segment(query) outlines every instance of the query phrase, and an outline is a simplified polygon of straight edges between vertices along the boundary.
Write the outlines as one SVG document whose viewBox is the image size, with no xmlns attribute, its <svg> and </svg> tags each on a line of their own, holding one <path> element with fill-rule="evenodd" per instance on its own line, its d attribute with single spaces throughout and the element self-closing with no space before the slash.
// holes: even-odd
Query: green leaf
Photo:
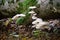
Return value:
<svg viewBox="0 0 60 40">
<path fill-rule="evenodd" d="M 40 32 L 39 30 L 35 30 L 33 33 L 34 36 L 37 37 L 39 36 Z"/>
<path fill-rule="evenodd" d="M 20 13 L 28 12 L 28 8 L 31 6 L 35 6 L 37 3 L 37 1 L 35 0 L 25 0 L 24 2 L 20 3 L 19 4 L 19 8 L 16 10 Z"/>
<path fill-rule="evenodd" d="M 23 17 L 21 17 L 17 19 L 16 24 L 19 24 L 17 25 L 23 24 L 25 20 L 24 19 L 26 18 Z"/>
</svg>

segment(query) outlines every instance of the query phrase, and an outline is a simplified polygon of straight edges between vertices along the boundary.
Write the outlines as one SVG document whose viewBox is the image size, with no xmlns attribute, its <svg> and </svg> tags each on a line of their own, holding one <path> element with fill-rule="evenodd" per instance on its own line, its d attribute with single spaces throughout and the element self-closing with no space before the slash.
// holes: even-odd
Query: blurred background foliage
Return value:
<svg viewBox="0 0 60 40">
<path fill-rule="evenodd" d="M 35 11 L 38 15 L 37 16 L 42 18 L 45 19 L 49 18 L 50 19 L 60 18 L 59 14 L 60 16 L 60 5 L 59 0 L 55 1 L 57 0 L 52 0 L 46 1 L 42 3 L 40 3 L 39 0 L 23 0 L 25 1 L 21 0 L 23 1 L 19 0 L 0 0 L 0 16 L 1 18 L 0 19 L 5 18 L 11 17 L 15 15 L 16 14 L 27 13 L 29 11 L 28 7 L 31 6 L 37 6 L 37 9 L 36 7 Z M 44 7 L 41 5 L 46 5 Z M 37 3 L 39 2 L 39 4 Z M 48 3 L 45 3 L 46 2 Z M 43 8 L 42 9 L 42 7 L 43 7 Z M 46 14 L 47 14 L 47 15 L 46 16 Z M 2 16 L 4 17 L 1 17 Z M 50 16 L 52 17 L 49 17 Z"/>
<path fill-rule="evenodd" d="M 58 4 L 56 6 L 54 5 L 53 0 L 50 0 L 48 4 L 45 8 L 46 9 L 40 7 L 43 5 L 43 4 L 37 4 L 38 1 L 34 0 L 25 0 L 22 2 L 18 1 L 20 0 L 14 1 L 15 0 L 11 1 L 13 0 L 5 1 L 7 0 L 2 0 L 2 2 L 0 2 L 0 19 L 5 18 L 13 17 L 14 15 L 23 13 L 27 16 L 25 17 L 19 17 L 21 18 L 17 19 L 16 23 L 19 25 L 20 24 L 24 24 L 25 25 L 30 24 L 27 22 L 30 22 L 30 14 L 27 13 L 31 10 L 27 9 L 31 6 L 35 6 L 38 7 L 34 10 L 37 14 L 37 17 L 45 19 L 53 19 L 60 18 L 60 8 L 59 10 L 60 6 L 60 3 L 57 2 L 56 4 Z M 43 40 L 45 40 L 44 38 L 46 38 L 46 39 L 47 40 L 48 40 L 50 39 L 47 39 L 48 37 L 48 33 L 42 32 L 38 30 L 35 30 L 34 35 L 32 36 L 37 37 L 37 36 L 40 37 L 39 40 L 40 40 L 40 38 Z M 53 40 L 52 38 L 54 37 L 53 33 L 51 37 L 50 35 L 51 39 L 50 40 Z M 55 30 L 55 32 L 59 32 L 56 30 Z M 5 25 L 8 25 L 8 21 L 7 24 Z M 44 5 L 45 5 L 46 4 L 44 4 Z M 7 7 L 7 8 L 6 9 L 6 7 Z M 56 10 L 55 11 L 55 9 L 56 9 Z M 2 23 L 3 23 L 3 22 L 2 21 Z M 0 24 L 1 25 L 1 22 Z M 1 27 L 2 27 L 3 26 L 1 26 Z M 7 28 L 7 30 L 8 30 L 8 29 Z M 40 32 L 42 33 L 39 33 Z M 56 33 L 56 34 L 57 34 L 58 33 Z M 56 36 L 55 35 L 55 37 L 56 37 Z M 57 39 L 56 38 L 56 40 L 57 40 Z"/>
<path fill-rule="evenodd" d="M 26 13 L 29 11 L 28 9 L 29 6 L 33 6 L 36 5 L 37 1 L 36 0 L 24 0 L 23 2 L 20 2 L 20 0 L 16 0 L 15 2 L 14 0 L 1 0 L 1 3 L 0 3 L 1 5 L 0 5 L 0 12 L 1 13 L 0 16 L 3 15 L 3 17 L 2 18 L 6 17 L 6 18 L 14 16 L 15 14 Z M 22 0 L 21 0 L 22 1 Z"/>
<path fill-rule="evenodd" d="M 24 0 L 24 2 L 19 2 L 19 5 L 18 12 L 21 13 L 27 12 L 29 7 L 32 6 L 36 5 L 37 3 L 37 1 L 35 0 Z"/>
<path fill-rule="evenodd" d="M 24 24 L 26 23 L 27 25 L 31 19 L 30 15 L 31 16 L 32 15 L 28 14 L 29 10 L 28 8 L 31 6 L 33 6 L 37 4 L 37 1 L 35 0 L 24 0 L 24 2 L 19 2 L 18 5 L 19 3 L 19 7 L 17 9 L 17 13 L 20 13 L 18 14 L 23 13 L 27 16 L 22 18 L 24 19 L 21 18 L 17 19 L 16 23 L 19 24 L 23 23 L 21 24 L 25 23 Z M 21 21 L 20 22 L 20 20 L 21 20 Z M 30 23 L 31 23 L 31 22 L 30 21 Z"/>
</svg>

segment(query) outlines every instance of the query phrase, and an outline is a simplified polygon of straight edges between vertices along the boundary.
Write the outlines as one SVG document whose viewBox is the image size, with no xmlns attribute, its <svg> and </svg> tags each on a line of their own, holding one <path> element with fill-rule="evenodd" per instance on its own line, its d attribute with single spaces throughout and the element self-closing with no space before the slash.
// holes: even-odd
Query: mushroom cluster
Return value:
<svg viewBox="0 0 60 40">
<path fill-rule="evenodd" d="M 31 27 L 38 29 L 43 29 L 44 27 L 42 26 L 50 24 L 49 23 L 44 21 L 40 18 L 36 17 L 37 13 L 35 13 L 33 9 L 35 9 L 37 7 L 35 6 L 31 6 L 33 7 L 29 7 L 29 9 L 32 9 L 29 13 L 31 14 L 33 22 L 32 20 L 32 22 L 33 26 Z"/>
</svg>

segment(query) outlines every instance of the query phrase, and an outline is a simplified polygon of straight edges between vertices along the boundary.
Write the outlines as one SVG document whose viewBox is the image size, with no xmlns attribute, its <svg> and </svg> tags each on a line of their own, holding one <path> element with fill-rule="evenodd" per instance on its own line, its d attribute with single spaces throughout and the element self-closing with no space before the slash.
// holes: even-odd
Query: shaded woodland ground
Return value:
<svg viewBox="0 0 60 40">
<path fill-rule="evenodd" d="M 25 0 L 23 3 L 19 3 L 18 1 L 16 2 L 17 3 L 19 4 L 19 8 L 18 5 L 14 5 L 14 2 L 12 4 L 9 3 L 6 4 L 4 7 L 6 7 L 6 5 L 8 6 L 8 4 L 9 4 L 9 7 L 7 7 L 7 9 L 2 10 L 3 8 L 0 8 L 0 40 L 60 40 L 60 10 L 58 6 L 56 7 L 55 6 L 54 7 L 52 1 L 50 0 L 50 1 L 45 9 L 44 8 L 43 9 L 40 7 L 41 5 L 40 4 L 36 4 L 37 3 L 36 0 L 34 1 L 34 0 Z M 44 29 L 41 30 L 40 29 L 32 28 L 32 21 L 35 21 L 31 19 L 32 16 L 28 14 L 29 11 L 32 11 L 28 9 L 30 6 L 36 6 L 37 7 L 36 9 L 33 9 L 37 14 L 36 16 L 37 18 L 42 18 L 43 21 L 43 23 L 44 21 L 47 21 L 47 22 L 54 21 L 53 24 L 55 25 L 53 27 L 52 26 L 50 30 L 46 29 L 45 27 L 50 27 L 50 24 L 47 26 L 44 25 L 44 26 L 42 26 Z M 21 17 L 23 19 L 18 22 L 19 23 L 22 21 L 22 24 L 19 24 L 20 25 L 16 24 L 16 22 L 17 20 L 12 20 L 12 17 L 15 16 L 16 14 L 26 14 L 27 16 L 26 17 Z M 57 22 L 53 20 L 57 20 Z M 11 5 L 13 5 L 13 7 Z M 49 8 L 47 9 L 47 8 Z M 54 8 L 56 8 L 54 9 Z M 15 10 L 15 9 L 17 9 Z M 8 2 L 8 1 L 7 2 Z M 4 4 L 4 3 L 3 4 Z M 31 4 L 32 3 L 32 4 Z M 23 21 L 22 21 L 23 20 Z M 55 24 L 54 23 L 55 23 Z"/>
</svg>

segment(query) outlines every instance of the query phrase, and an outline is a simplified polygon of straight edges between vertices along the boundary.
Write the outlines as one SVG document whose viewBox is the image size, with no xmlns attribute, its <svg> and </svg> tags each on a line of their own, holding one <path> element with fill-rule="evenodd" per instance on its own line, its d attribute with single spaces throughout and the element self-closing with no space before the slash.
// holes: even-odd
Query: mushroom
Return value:
<svg viewBox="0 0 60 40">
<path fill-rule="evenodd" d="M 29 7 L 29 9 L 35 9 L 36 7 L 37 6 L 33 6 Z"/>
<path fill-rule="evenodd" d="M 23 14 L 19 14 L 15 15 L 13 18 L 12 16 L 12 20 L 15 20 L 20 17 L 25 17 L 27 15 Z"/>
<path fill-rule="evenodd" d="M 31 27 L 36 27 L 36 29 L 43 29 L 44 27 L 42 26 L 50 24 L 49 23 L 44 21 L 40 18 L 37 18 L 36 20 L 32 22 L 33 26 Z"/>
</svg>

